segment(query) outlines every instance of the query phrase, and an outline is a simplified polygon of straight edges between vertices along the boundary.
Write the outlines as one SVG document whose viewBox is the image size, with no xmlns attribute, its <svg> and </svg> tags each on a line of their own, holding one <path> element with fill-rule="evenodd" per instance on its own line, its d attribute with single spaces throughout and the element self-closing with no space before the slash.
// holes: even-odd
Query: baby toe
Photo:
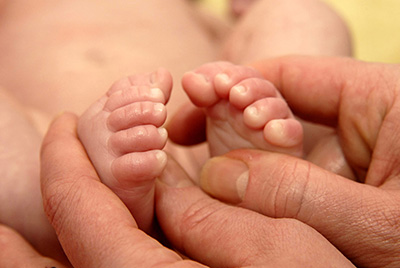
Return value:
<svg viewBox="0 0 400 268">
<path fill-rule="evenodd" d="M 136 152 L 122 155 L 122 156 L 115 159 L 112 164 L 112 172 L 116 180 L 113 185 L 108 185 L 112 188 L 117 188 L 132 189 L 145 183 L 145 184 L 152 183 L 156 177 L 160 176 L 165 167 L 167 162 L 167 158 L 166 153 L 160 150 L 150 150 L 152 151 L 140 152 Z"/>
<path fill-rule="evenodd" d="M 108 143 L 110 148 L 112 148 L 113 153 L 117 156 L 134 152 L 142 152 L 150 150 L 160 149 L 164 148 L 168 137 L 167 132 L 165 128 L 157 128 L 152 125 L 144 125 L 135 127 L 125 130 L 114 133 L 109 139 Z"/>
<path fill-rule="evenodd" d="M 270 120 L 286 118 L 290 116 L 291 114 L 286 102 L 282 99 L 278 98 L 265 98 L 255 102 L 251 105 L 246 108 L 243 113 L 243 118 L 244 122 L 249 128 L 256 129 L 262 129 Z"/>
<path fill-rule="evenodd" d="M 270 143 L 274 145 L 287 148 L 294 147 L 298 147 L 300 148 L 303 141 L 303 129 L 301 124 L 298 120 L 290 118 L 291 119 L 278 119 L 269 121 L 266 125 L 264 129 L 264 138 Z"/>
<path fill-rule="evenodd" d="M 263 98 L 270 97 L 274 97 L 278 96 L 278 92 L 274 85 L 268 81 L 264 79 L 256 78 L 249 78 L 244 80 L 232 87 L 229 93 L 229 100 L 232 105 L 239 109 L 243 109 L 254 102 Z"/>
<path fill-rule="evenodd" d="M 109 116 L 107 121 L 108 127 L 111 131 L 117 131 L 130 128 L 135 126 L 142 125 L 147 125 L 149 124 L 158 127 L 162 126 L 165 123 L 167 116 L 166 106 L 161 103 L 147 102 L 136 102 L 118 109 L 112 112 Z"/>
<path fill-rule="evenodd" d="M 228 63 L 227 62 L 222 71 L 215 76 L 214 81 L 215 90 L 220 97 L 226 99 L 229 97 L 229 93 L 232 87 L 242 81 L 249 78 L 262 78 L 261 74 L 256 71 L 256 70 L 249 67 L 241 66 Z"/>
</svg>

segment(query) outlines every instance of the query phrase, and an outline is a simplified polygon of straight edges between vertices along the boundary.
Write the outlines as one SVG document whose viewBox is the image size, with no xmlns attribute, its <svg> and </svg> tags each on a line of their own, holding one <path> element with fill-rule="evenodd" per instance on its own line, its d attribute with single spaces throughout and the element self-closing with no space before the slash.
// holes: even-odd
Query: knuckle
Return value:
<svg viewBox="0 0 400 268">
<path fill-rule="evenodd" d="M 63 213 L 60 211 L 62 200 L 65 200 L 64 195 L 58 191 L 59 185 L 55 185 L 55 183 L 51 183 L 48 187 L 43 197 L 43 202 L 44 210 L 46 214 L 49 221 L 54 228 L 59 231 L 62 228 L 59 228 L 63 225 L 62 222 L 64 221 L 62 218 Z"/>
<path fill-rule="evenodd" d="M 218 236 L 222 237 L 231 215 L 228 214 L 231 212 L 228 206 L 223 206 L 214 200 L 208 198 L 204 198 L 189 206 L 182 215 L 178 228 L 181 244 L 181 248 L 185 251 L 190 248 L 196 248 L 196 245 L 193 245 L 194 241 L 201 239 L 207 242 L 210 236 L 215 236 L 212 238 L 218 240 Z"/>
<path fill-rule="evenodd" d="M 58 234 L 62 233 L 65 225 L 67 224 L 69 215 L 77 201 L 81 198 L 78 193 L 77 188 L 78 181 L 86 181 L 80 178 L 72 180 L 56 179 L 48 183 L 43 191 L 43 207 L 49 221 L 54 228 Z M 56 178 L 62 178 L 63 174 L 59 174 L 60 176 Z"/>
<path fill-rule="evenodd" d="M 306 162 L 300 162 L 302 163 L 297 162 L 285 163 L 276 171 L 280 173 L 275 176 L 276 181 L 273 205 L 274 213 L 276 217 L 284 217 L 297 218 L 302 211 L 307 198 L 310 176 L 310 164 Z"/>
<path fill-rule="evenodd" d="M 217 212 L 221 209 L 217 208 L 215 203 L 210 200 L 204 199 L 197 202 L 193 204 L 183 213 L 181 226 L 180 231 L 181 229 L 182 234 L 186 234 L 190 232 L 206 229 L 209 227 L 210 218 Z"/>
</svg>

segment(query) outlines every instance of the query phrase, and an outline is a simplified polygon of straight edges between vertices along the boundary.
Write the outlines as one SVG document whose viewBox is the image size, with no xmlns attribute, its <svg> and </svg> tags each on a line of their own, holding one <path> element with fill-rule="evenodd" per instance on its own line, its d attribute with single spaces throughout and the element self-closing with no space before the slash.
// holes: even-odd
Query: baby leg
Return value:
<svg viewBox="0 0 400 268">
<path fill-rule="evenodd" d="M 154 194 L 154 181 L 162 172 L 167 160 L 166 154 L 162 150 L 167 140 L 167 132 L 162 126 L 166 119 L 165 105 L 169 98 L 172 85 L 172 79 L 169 73 L 162 68 L 152 73 L 131 76 L 116 82 L 105 95 L 92 105 L 81 117 L 78 124 L 78 134 L 84 146 L 102 181 L 116 193 L 126 205 L 135 218 L 139 227 L 146 231 L 150 231 L 153 220 Z"/>
<path fill-rule="evenodd" d="M 232 150 L 242 148 L 253 148 L 288 153 L 297 156 L 302 156 L 302 142 L 303 134 L 301 125 L 293 116 L 286 103 L 274 86 L 263 78 L 256 70 L 248 67 L 238 66 L 225 61 L 206 64 L 191 72 L 186 73 L 182 80 L 183 87 L 191 100 L 196 106 L 203 107 L 207 116 L 207 140 L 209 144 L 211 155 L 220 155 Z"/>
<path fill-rule="evenodd" d="M 352 51 L 351 44 L 351 39 L 346 24 L 336 12 L 321 0 L 257 0 L 249 7 L 247 2 L 247 11 L 238 21 L 233 30 L 231 35 L 226 39 L 223 52 L 223 58 L 237 64 L 248 64 L 254 61 L 291 54 L 312 55 L 350 56 Z"/>
</svg>

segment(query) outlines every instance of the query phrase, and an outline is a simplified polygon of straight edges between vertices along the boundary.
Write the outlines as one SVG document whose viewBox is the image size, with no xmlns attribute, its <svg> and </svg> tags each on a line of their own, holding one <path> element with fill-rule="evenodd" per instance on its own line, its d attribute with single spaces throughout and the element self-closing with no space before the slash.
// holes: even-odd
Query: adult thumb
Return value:
<svg viewBox="0 0 400 268">
<path fill-rule="evenodd" d="M 217 198 L 258 212 L 267 216 L 278 218 L 295 218 L 314 228 L 322 234 L 349 258 L 357 264 L 364 265 L 363 260 L 377 257 L 376 252 L 383 252 L 388 241 L 395 239 L 390 231 L 398 211 L 396 201 L 392 194 L 376 187 L 355 182 L 327 171 L 304 160 L 281 154 L 252 150 L 236 150 L 223 156 L 211 159 L 205 164 L 201 176 L 201 186 L 207 192 Z"/>
</svg>

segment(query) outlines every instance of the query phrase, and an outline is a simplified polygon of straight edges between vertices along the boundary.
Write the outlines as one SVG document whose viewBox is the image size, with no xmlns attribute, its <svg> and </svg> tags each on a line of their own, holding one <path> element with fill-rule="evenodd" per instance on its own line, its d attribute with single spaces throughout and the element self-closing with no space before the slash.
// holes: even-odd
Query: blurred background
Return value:
<svg viewBox="0 0 400 268">
<path fill-rule="evenodd" d="M 336 9 L 348 23 L 349 27 L 352 32 L 354 49 L 354 56 L 359 59 L 367 61 L 376 61 L 390 63 L 400 63 L 400 0 L 323 0 Z M 228 7 L 228 0 L 200 0 L 202 5 L 206 8 L 209 9 L 218 16 L 227 17 Z"/>
</svg>

